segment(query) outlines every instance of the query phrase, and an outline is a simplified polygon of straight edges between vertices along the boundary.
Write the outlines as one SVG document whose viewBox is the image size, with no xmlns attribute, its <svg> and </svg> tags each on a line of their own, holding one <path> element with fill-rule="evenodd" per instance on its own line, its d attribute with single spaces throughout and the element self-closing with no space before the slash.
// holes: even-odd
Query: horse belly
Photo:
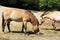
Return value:
<svg viewBox="0 0 60 40">
<path fill-rule="evenodd" d="M 22 18 L 18 18 L 20 19 L 12 19 L 12 21 L 18 22 L 22 22 L 23 21 Z"/>
<path fill-rule="evenodd" d="M 60 21 L 60 18 L 53 18 L 55 19 L 53 20 Z"/>
<path fill-rule="evenodd" d="M 60 16 L 57 16 L 57 15 L 53 17 L 54 20 L 59 21 L 60 21 Z"/>
</svg>

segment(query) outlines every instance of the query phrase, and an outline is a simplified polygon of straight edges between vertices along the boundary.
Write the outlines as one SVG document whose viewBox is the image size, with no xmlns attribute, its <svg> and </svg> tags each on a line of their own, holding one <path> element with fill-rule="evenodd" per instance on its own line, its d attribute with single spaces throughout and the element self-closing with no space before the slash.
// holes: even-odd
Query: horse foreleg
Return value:
<svg viewBox="0 0 60 40">
<path fill-rule="evenodd" d="M 25 30 L 25 34 L 27 31 L 27 21 L 23 21 Z"/>
<path fill-rule="evenodd" d="M 10 33 L 11 30 L 10 29 L 10 19 L 7 23 L 7 27 Z"/>
<path fill-rule="evenodd" d="M 56 29 L 55 24 L 55 20 L 52 24 L 54 31 Z"/>
<path fill-rule="evenodd" d="M 23 23 L 21 32 L 24 32 L 24 23 Z"/>
</svg>

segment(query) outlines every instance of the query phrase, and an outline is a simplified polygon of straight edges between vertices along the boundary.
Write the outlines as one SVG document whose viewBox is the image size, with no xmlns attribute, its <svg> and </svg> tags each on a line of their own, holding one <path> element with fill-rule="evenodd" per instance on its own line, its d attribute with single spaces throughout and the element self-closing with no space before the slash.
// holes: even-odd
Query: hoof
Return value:
<svg viewBox="0 0 60 40">
<path fill-rule="evenodd" d="M 12 33 L 12 31 L 8 31 L 7 33 Z"/>
<path fill-rule="evenodd" d="M 2 32 L 2 34 L 5 34 L 5 32 Z"/>
<path fill-rule="evenodd" d="M 7 32 L 10 33 L 12 31 Z"/>
<path fill-rule="evenodd" d="M 35 34 L 39 35 L 43 35 L 43 33 L 39 32 Z"/>
<path fill-rule="evenodd" d="M 56 27 L 54 27 L 53 30 L 56 30 Z"/>
<path fill-rule="evenodd" d="M 24 34 L 27 34 L 27 32 L 24 32 Z"/>
<path fill-rule="evenodd" d="M 21 33 L 24 33 L 24 31 L 21 31 Z"/>
<path fill-rule="evenodd" d="M 56 28 L 52 29 L 55 30 L 56 30 Z"/>
</svg>

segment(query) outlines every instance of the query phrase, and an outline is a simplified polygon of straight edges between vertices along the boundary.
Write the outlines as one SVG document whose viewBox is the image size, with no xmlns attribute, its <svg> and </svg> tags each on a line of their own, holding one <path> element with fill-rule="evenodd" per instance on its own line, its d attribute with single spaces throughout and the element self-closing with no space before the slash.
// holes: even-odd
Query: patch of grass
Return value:
<svg viewBox="0 0 60 40">
<path fill-rule="evenodd" d="M 1 36 L 0 40 L 10 40 L 6 38 L 2 38 Z"/>
</svg>

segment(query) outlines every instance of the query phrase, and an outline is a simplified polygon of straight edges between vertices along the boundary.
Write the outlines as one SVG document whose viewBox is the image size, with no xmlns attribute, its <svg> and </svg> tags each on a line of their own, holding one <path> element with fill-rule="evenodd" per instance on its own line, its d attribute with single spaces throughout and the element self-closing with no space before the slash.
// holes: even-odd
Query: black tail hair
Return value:
<svg viewBox="0 0 60 40">
<path fill-rule="evenodd" d="M 4 33 L 4 16 L 2 12 L 2 30 Z"/>
<path fill-rule="evenodd" d="M 2 26 L 4 23 L 4 16 L 2 12 Z"/>
</svg>

